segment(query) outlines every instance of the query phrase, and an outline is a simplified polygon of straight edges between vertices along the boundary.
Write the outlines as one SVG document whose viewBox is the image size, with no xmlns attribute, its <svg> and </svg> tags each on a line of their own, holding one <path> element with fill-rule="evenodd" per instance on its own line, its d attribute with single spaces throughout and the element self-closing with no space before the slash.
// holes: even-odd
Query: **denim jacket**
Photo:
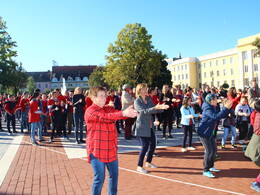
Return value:
<svg viewBox="0 0 260 195">
<path fill-rule="evenodd" d="M 183 105 L 180 110 L 181 112 L 182 117 L 181 118 L 181 124 L 184 125 L 189 126 L 190 124 L 189 125 L 190 121 L 190 115 L 192 115 L 194 117 L 198 117 L 198 115 L 194 113 L 194 109 L 190 106 L 189 105 L 187 110 Z M 192 120 L 193 124 L 195 123 L 193 118 Z"/>
</svg>

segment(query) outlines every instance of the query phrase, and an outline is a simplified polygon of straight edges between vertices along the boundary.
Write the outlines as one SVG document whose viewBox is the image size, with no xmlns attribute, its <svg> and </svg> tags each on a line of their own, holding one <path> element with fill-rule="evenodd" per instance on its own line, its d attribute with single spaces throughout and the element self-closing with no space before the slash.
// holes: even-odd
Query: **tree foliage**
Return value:
<svg viewBox="0 0 260 195">
<path fill-rule="evenodd" d="M 27 82 L 26 91 L 27 91 L 31 94 L 33 94 L 34 90 L 36 87 L 35 81 L 33 77 L 31 76 L 29 76 L 27 80 Z"/>
<path fill-rule="evenodd" d="M 256 47 L 257 47 L 257 49 L 254 54 L 256 56 L 260 56 L 260 39 L 258 36 L 253 43 L 252 41 L 252 45 Z"/>
<path fill-rule="evenodd" d="M 6 22 L 2 20 L 2 17 L 0 17 L 0 83 L 5 90 L 10 90 L 11 88 L 15 88 L 14 84 L 13 80 L 14 81 L 13 77 L 15 73 L 17 70 L 18 64 L 12 59 L 17 56 L 17 52 L 13 49 L 18 46 L 14 40 L 13 42 L 11 37 L 6 30 L 7 29 L 6 24 Z"/>
<path fill-rule="evenodd" d="M 95 68 L 91 74 L 89 78 L 88 84 L 92 87 L 99 86 L 104 86 L 108 87 L 104 80 L 104 78 L 103 74 L 105 70 L 105 67 L 101 66 L 99 66 Z"/>
<path fill-rule="evenodd" d="M 169 84 L 167 85 L 172 86 L 172 84 L 171 77 L 172 79 L 171 71 L 167 69 L 167 67 L 168 63 L 165 60 L 161 61 L 161 63 L 160 74 L 154 77 L 153 81 L 151 85 L 153 87 L 157 87 L 161 89 L 164 84 Z"/>
<path fill-rule="evenodd" d="M 140 23 L 128 24 L 120 31 L 114 44 L 110 43 L 108 50 L 109 55 L 106 56 L 107 62 L 106 70 L 103 75 L 106 83 L 113 88 L 117 88 L 121 86 L 126 83 L 133 85 L 143 82 L 149 85 L 153 84 L 153 78 L 161 74 L 161 62 L 166 56 L 161 53 L 163 52 L 155 50 L 151 40 L 152 36 L 153 35 L 149 35 L 145 27 L 143 27 Z"/>
</svg>

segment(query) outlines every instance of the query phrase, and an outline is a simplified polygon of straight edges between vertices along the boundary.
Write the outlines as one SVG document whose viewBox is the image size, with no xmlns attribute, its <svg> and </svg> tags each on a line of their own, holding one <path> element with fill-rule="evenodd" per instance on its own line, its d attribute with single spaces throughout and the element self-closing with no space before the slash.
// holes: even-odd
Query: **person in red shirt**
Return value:
<svg viewBox="0 0 260 195">
<path fill-rule="evenodd" d="M 236 88 L 235 87 L 231 87 L 228 92 L 227 94 L 227 98 L 233 102 L 232 109 L 235 110 L 236 106 L 239 104 L 241 96 L 241 94 L 236 92 Z"/>
<path fill-rule="evenodd" d="M 94 180 L 92 188 L 92 194 L 101 194 L 102 188 L 105 178 L 105 167 L 107 167 L 110 176 L 108 188 L 109 194 L 117 194 L 118 176 L 118 170 L 117 147 L 117 132 L 115 122 L 119 119 L 125 117 L 129 117 L 133 118 L 137 116 L 137 112 L 133 109 L 133 105 L 129 107 L 123 111 L 119 111 L 108 105 L 105 106 L 106 100 L 106 90 L 102 87 L 96 87 L 91 90 L 91 99 L 93 100 L 93 104 L 86 110 L 84 117 L 86 123 L 88 128 L 87 135 L 86 146 L 88 158 L 88 162 L 90 162 L 94 171 Z"/>
<path fill-rule="evenodd" d="M 40 142 L 44 141 L 43 140 L 42 135 L 42 128 L 40 119 L 40 115 L 43 114 L 40 110 L 39 106 L 40 94 L 38 93 L 34 93 L 30 102 L 29 117 L 29 123 L 31 123 L 31 138 L 32 144 L 33 146 L 40 145 L 36 142 L 35 135 L 35 131 L 37 128 L 37 133 L 39 141 Z"/>
<path fill-rule="evenodd" d="M 26 92 L 24 92 L 23 96 L 19 104 L 19 108 L 21 109 L 21 131 L 23 134 L 23 129 L 26 128 L 27 128 L 28 131 L 29 129 L 28 117 L 29 107 L 30 103 L 28 97 L 28 93 Z"/>
<path fill-rule="evenodd" d="M 10 123 L 12 123 L 13 131 L 13 133 L 17 133 L 17 131 L 15 129 L 15 124 L 16 126 L 15 119 L 15 113 L 17 108 L 16 105 L 15 97 L 13 95 L 9 95 L 8 100 L 9 98 L 9 100 L 5 102 L 4 111 L 5 109 L 7 120 L 7 128 L 10 136 L 11 134 L 12 136 L 12 133 L 10 129 Z"/>
</svg>

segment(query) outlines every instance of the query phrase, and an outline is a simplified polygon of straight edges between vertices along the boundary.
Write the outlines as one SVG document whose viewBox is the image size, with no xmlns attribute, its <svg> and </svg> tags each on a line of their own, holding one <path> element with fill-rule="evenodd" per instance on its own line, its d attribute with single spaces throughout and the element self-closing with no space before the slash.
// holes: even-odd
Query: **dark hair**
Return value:
<svg viewBox="0 0 260 195">
<path fill-rule="evenodd" d="M 254 104 L 254 108 L 256 111 L 256 112 L 260 113 L 260 100 L 257 100 Z"/>
<path fill-rule="evenodd" d="M 37 93 L 33 93 L 33 94 L 32 98 L 36 98 L 41 94 Z"/>
<path fill-rule="evenodd" d="M 41 92 L 41 90 L 37 88 L 37 89 L 34 90 L 35 93 L 37 93 Z"/>
</svg>

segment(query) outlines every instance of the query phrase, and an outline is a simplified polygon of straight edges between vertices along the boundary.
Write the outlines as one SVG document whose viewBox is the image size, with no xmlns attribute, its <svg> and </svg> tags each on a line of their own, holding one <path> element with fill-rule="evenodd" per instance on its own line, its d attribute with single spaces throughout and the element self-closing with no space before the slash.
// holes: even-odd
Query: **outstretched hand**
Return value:
<svg viewBox="0 0 260 195">
<path fill-rule="evenodd" d="M 164 103 L 165 104 L 160 104 L 158 103 L 155 107 L 155 109 L 160 110 L 165 110 L 169 108 L 169 105 L 167 105 Z"/>
<path fill-rule="evenodd" d="M 137 117 L 138 113 L 137 111 L 133 109 L 133 105 L 131 106 L 130 106 L 125 110 L 123 112 L 123 116 L 126 117 L 133 118 Z"/>
</svg>

